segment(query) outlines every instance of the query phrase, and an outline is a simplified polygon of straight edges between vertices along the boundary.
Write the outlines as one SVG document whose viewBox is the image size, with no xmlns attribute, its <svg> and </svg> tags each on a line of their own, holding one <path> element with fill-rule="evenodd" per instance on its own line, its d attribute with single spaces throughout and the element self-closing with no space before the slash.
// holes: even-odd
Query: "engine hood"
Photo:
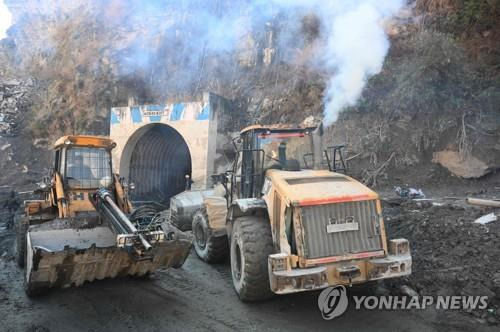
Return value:
<svg viewBox="0 0 500 332">
<path fill-rule="evenodd" d="M 356 180 L 348 176 L 338 173 L 331 172 L 326 170 L 311 170 L 293 171 L 271 170 L 267 170 L 266 178 L 270 180 L 286 201 L 290 204 L 296 206 L 303 206 L 327 204 L 352 201 L 358 201 L 378 199 L 378 194 Z"/>
</svg>

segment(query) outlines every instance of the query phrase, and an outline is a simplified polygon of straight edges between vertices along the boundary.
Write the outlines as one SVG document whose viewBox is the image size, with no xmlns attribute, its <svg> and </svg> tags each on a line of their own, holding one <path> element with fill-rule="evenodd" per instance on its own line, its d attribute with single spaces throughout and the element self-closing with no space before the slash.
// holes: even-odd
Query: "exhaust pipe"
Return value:
<svg viewBox="0 0 500 332">
<path fill-rule="evenodd" d="M 314 130 L 312 134 L 314 159 L 313 164 L 313 169 L 318 170 L 322 169 L 323 157 L 322 139 L 323 133 L 323 124 L 321 121 L 315 130 Z"/>
</svg>

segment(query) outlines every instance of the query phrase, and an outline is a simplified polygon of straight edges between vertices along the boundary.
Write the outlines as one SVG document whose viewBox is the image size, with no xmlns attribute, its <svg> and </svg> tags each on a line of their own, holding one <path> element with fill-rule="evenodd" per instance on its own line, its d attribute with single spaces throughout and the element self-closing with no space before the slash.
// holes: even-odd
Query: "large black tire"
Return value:
<svg viewBox="0 0 500 332">
<path fill-rule="evenodd" d="M 205 208 L 203 208 L 194 213 L 192 224 L 192 229 L 194 240 L 193 242 L 196 254 L 199 258 L 208 263 L 218 263 L 226 260 L 229 252 L 229 247 L 228 240 L 226 235 L 220 236 L 213 236 L 208 223 L 208 216 Z"/>
<path fill-rule="evenodd" d="M 27 231 L 29 226 L 27 218 L 24 216 L 20 216 L 15 219 L 16 241 L 16 261 L 19 267 L 24 268 L 25 264 L 25 256 L 27 241 Z"/>
<path fill-rule="evenodd" d="M 234 287 L 239 297 L 243 301 L 259 301 L 267 299 L 273 296 L 270 286 L 268 270 L 268 256 L 273 253 L 273 245 L 270 224 L 268 218 L 255 216 L 244 216 L 236 219 L 232 229 L 230 249 L 232 278 Z"/>
</svg>

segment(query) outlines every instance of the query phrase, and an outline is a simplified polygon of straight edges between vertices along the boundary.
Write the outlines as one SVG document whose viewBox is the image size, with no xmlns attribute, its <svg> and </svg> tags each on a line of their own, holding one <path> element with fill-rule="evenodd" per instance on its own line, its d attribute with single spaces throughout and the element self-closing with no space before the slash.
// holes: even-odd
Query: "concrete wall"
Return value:
<svg viewBox="0 0 500 332">
<path fill-rule="evenodd" d="M 210 175 L 227 169 L 227 160 L 224 156 L 227 149 L 232 149 L 230 145 L 230 136 L 233 130 L 225 130 L 230 122 L 231 114 L 230 103 L 225 99 L 212 93 L 205 93 L 202 101 L 157 105 L 147 105 L 123 107 L 116 107 L 111 109 L 110 126 L 110 137 L 116 142 L 117 146 L 113 151 L 113 169 L 122 176 L 128 178 L 130 170 L 130 160 L 133 150 L 140 147 L 136 146 L 140 137 L 155 125 L 163 125 L 168 126 L 176 130 L 186 142 L 191 156 L 193 189 L 204 189 L 210 185 Z"/>
</svg>

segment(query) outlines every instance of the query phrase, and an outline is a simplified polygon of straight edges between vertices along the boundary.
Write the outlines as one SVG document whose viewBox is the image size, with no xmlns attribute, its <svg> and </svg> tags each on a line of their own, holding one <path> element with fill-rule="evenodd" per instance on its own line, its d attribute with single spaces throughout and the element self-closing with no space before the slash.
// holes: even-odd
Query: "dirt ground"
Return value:
<svg viewBox="0 0 500 332">
<path fill-rule="evenodd" d="M 473 225 L 472 221 L 487 210 L 467 207 L 462 200 L 453 199 L 451 203 L 441 200 L 437 204 L 397 200 L 391 189 L 381 190 L 381 195 L 389 197 L 384 204 L 386 222 L 389 236 L 405 236 L 411 240 L 414 263 L 412 276 L 406 279 L 382 282 L 348 288 L 349 295 L 375 295 L 400 294 L 400 285 L 408 285 L 423 295 L 453 294 L 462 295 L 472 291 L 460 291 L 480 284 L 478 293 L 492 297 L 490 311 L 473 312 L 424 310 L 401 311 L 356 310 L 352 302 L 346 313 L 331 321 L 323 320 L 317 306 L 318 291 L 277 297 L 263 303 L 249 304 L 240 302 L 232 288 L 229 264 L 208 265 L 199 260 L 193 251 L 183 267 L 159 272 L 147 280 L 124 278 L 88 283 L 79 288 L 55 290 L 44 296 L 34 299 L 27 298 L 23 292 L 21 271 L 14 262 L 14 232 L 4 224 L 0 229 L 0 309 L 2 315 L 2 331 L 116 331 L 135 330 L 150 331 L 205 330 L 222 331 L 241 330 L 256 331 L 279 330 L 293 331 L 347 329 L 355 331 L 393 331 L 498 331 L 496 311 L 498 290 L 494 284 L 494 277 L 498 272 L 498 241 L 500 233 L 500 222 L 485 226 Z M 498 197 L 500 191 L 491 190 L 477 194 Z M 445 196 L 438 188 L 428 196 Z M 449 233 L 443 233 L 443 229 L 450 229 Z"/>
<path fill-rule="evenodd" d="M 159 272 L 149 280 L 136 280 L 129 278 L 99 281 L 76 288 L 53 291 L 47 295 L 34 300 L 27 298 L 22 290 L 21 273 L 12 260 L 3 257 L 0 262 L 0 308 L 3 331 L 123 331 L 130 330 L 153 331 L 182 331 L 193 330 L 226 331 L 240 330 L 251 331 L 272 331 L 276 330 L 291 331 L 328 330 L 336 329 L 358 331 L 396 331 L 440 331 L 444 330 L 483 331 L 495 331 L 493 326 L 477 325 L 458 316 L 443 320 L 431 311 L 379 311 L 355 310 L 351 306 L 344 315 L 332 321 L 324 321 L 317 307 L 317 292 L 280 296 L 264 303 L 246 304 L 239 301 L 232 288 L 228 264 L 209 266 L 192 255 L 181 269 Z M 355 287 L 349 291 L 359 295 L 365 295 L 374 291 L 372 287 Z"/>
<path fill-rule="evenodd" d="M 407 285 L 422 295 L 488 295 L 490 299 L 490 310 L 470 312 L 437 310 L 432 309 L 405 311 L 356 310 L 352 302 L 345 314 L 331 321 L 323 321 L 317 305 L 318 291 L 276 297 L 264 303 L 248 304 L 239 301 L 232 287 L 229 264 L 208 265 L 199 260 L 193 251 L 182 268 L 158 272 L 148 280 L 125 278 L 88 283 L 79 288 L 55 290 L 40 298 L 30 299 L 23 292 L 22 273 L 14 261 L 14 236 L 7 206 L 0 210 L 0 293 L 1 331 L 114 331 L 137 330 L 147 331 L 208 330 L 220 331 L 241 330 L 259 331 L 274 330 L 300 331 L 311 330 L 330 330 L 379 331 L 383 330 L 414 331 L 498 331 L 500 300 L 498 295 L 500 291 L 500 220 L 485 227 L 471 223 L 478 217 L 495 210 L 467 206 L 464 199 L 468 196 L 500 199 L 500 174 L 478 181 L 448 181 L 434 185 L 425 184 L 421 187 L 427 197 L 436 200 L 419 202 L 398 199 L 392 187 L 376 188 L 383 199 L 385 221 L 389 238 L 404 237 L 410 240 L 413 259 L 413 274 L 408 278 L 348 288 L 349 295 L 401 295 L 400 286 Z M 13 187 L 18 191 L 27 190 L 34 185 L 19 179 Z M 18 203 L 27 197 L 18 197 Z M 5 187 L 4 197 L 10 190 Z M 14 180 L 11 174 L 4 177 Z"/>
</svg>

